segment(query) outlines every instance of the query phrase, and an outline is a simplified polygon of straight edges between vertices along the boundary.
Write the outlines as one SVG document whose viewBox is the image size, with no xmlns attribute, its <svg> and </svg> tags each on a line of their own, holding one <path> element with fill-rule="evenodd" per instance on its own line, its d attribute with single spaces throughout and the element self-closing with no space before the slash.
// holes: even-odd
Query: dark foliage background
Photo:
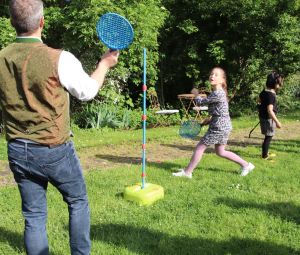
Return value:
<svg viewBox="0 0 300 255">
<path fill-rule="evenodd" d="M 92 72 L 102 53 L 106 50 L 97 37 L 95 29 L 95 25 L 99 17 L 106 12 L 116 12 L 127 17 L 134 27 L 135 40 L 128 50 L 122 50 L 119 65 L 109 73 L 105 87 L 99 94 L 97 98 L 88 104 L 104 104 L 138 110 L 141 105 L 142 59 L 143 48 L 147 48 L 148 55 L 147 64 L 147 76 L 148 86 L 153 88 L 157 93 L 160 104 L 165 107 L 179 107 L 178 94 L 187 93 L 194 87 L 210 91 L 207 81 L 210 70 L 215 66 L 222 66 L 227 72 L 231 111 L 233 115 L 255 112 L 256 98 L 264 86 L 267 74 L 273 69 L 285 75 L 284 87 L 278 97 L 282 111 L 299 107 L 300 45 L 300 28 L 299 24 L 300 4 L 298 0 L 225 0 L 221 1 L 199 0 L 146 0 L 80 1 L 44 0 L 46 23 L 43 36 L 44 42 L 50 46 L 70 51 L 81 60 L 87 72 Z M 9 22 L 8 1 L 2 0 L 0 4 L 0 50 L 13 41 L 15 33 Z M 72 99 L 72 112 L 87 108 L 86 104 Z"/>
</svg>

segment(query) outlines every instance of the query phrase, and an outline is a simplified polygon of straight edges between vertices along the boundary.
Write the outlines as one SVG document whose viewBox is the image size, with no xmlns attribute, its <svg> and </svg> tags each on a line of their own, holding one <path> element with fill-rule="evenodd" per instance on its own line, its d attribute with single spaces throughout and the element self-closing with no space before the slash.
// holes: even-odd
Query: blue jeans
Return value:
<svg viewBox="0 0 300 255">
<path fill-rule="evenodd" d="M 13 173 L 19 189 L 22 200 L 22 210 L 25 221 L 25 225 L 24 238 L 26 251 L 28 255 L 48 255 L 49 251 L 46 228 L 47 218 L 47 205 L 46 194 L 48 183 L 49 182 L 59 190 L 68 206 L 69 216 L 69 232 L 71 255 L 89 255 L 91 246 L 90 237 L 90 214 L 85 183 L 83 176 L 81 167 L 72 142 L 70 141 L 55 147 L 44 146 L 39 144 L 34 144 L 21 141 L 12 141 L 8 143 L 8 156 L 10 167 Z"/>
</svg>

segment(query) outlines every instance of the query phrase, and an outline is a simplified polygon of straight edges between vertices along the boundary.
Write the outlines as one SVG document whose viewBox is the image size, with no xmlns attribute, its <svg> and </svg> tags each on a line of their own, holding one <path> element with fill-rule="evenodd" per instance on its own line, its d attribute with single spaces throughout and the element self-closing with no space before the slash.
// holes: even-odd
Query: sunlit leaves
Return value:
<svg viewBox="0 0 300 255">
<path fill-rule="evenodd" d="M 0 17 L 0 50 L 6 46 L 10 43 L 14 41 L 16 35 L 15 31 L 11 25 L 9 19 L 4 17 Z"/>
</svg>

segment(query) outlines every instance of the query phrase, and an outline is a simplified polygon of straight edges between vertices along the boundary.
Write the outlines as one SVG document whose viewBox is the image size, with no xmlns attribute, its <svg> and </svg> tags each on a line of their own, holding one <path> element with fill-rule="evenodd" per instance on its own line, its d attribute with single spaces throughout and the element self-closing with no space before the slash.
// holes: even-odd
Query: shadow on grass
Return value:
<svg viewBox="0 0 300 255">
<path fill-rule="evenodd" d="M 248 139 L 246 139 L 242 141 L 240 141 L 233 139 L 229 139 L 228 144 L 229 145 L 240 147 L 255 146 L 261 146 L 263 142 L 264 138 L 265 137 L 250 137 L 252 138 L 244 137 Z M 299 147 L 300 145 L 300 141 L 295 139 L 291 140 L 284 139 L 280 139 L 276 138 L 276 134 L 272 139 L 271 144 L 272 145 L 288 147 Z"/>
<path fill-rule="evenodd" d="M 274 148 L 277 152 L 278 151 L 289 153 L 297 153 L 299 152 L 300 142 L 299 140 L 275 140 L 273 141 L 272 141 L 270 146 Z"/>
<path fill-rule="evenodd" d="M 173 144 L 161 144 L 162 146 L 167 147 L 174 148 L 184 151 L 193 151 L 195 149 L 195 145 L 189 145 Z"/>
<path fill-rule="evenodd" d="M 235 175 L 240 173 L 237 169 L 236 171 L 233 167 L 231 170 L 225 170 L 222 168 L 211 167 L 208 167 L 204 168 L 204 171 L 217 172 L 215 173 L 219 172 L 223 172 L 228 174 L 232 174 Z M 240 166 L 235 167 L 238 169 L 239 167 Z M 201 170 L 200 168 L 199 170 Z"/>
<path fill-rule="evenodd" d="M 192 152 L 195 150 L 196 146 L 197 145 L 186 145 L 170 144 L 162 144 L 162 146 L 173 148 L 174 148 L 184 151 L 190 151 L 192 156 Z M 207 154 L 211 153 L 215 153 L 215 151 L 213 147 L 208 147 L 205 152 Z"/>
<path fill-rule="evenodd" d="M 1 243 L 5 243 L 9 245 L 14 251 L 15 249 L 15 254 L 20 252 L 25 253 L 25 249 L 23 235 L 20 234 L 6 229 L 7 228 L 0 227 L 0 244 L 1 246 Z M 52 251 L 50 251 L 50 254 L 53 255 L 60 255 Z M 0 246 L 0 253 L 2 255 L 4 255 L 5 254 L 3 250 L 2 251 Z M 5 253 L 8 255 L 13 255 L 11 254 Z"/>
<path fill-rule="evenodd" d="M 7 228 L 0 227 L 0 243 L 7 243 L 10 247 L 16 251 L 18 251 L 25 252 L 24 247 L 23 237 L 21 234 L 5 229 Z"/>
<path fill-rule="evenodd" d="M 262 142 L 257 142 L 250 140 L 253 138 L 249 139 L 249 141 L 245 140 L 247 141 L 245 141 L 229 140 L 228 143 L 229 146 L 244 147 L 242 148 L 249 147 L 255 147 L 260 146 Z"/>
<path fill-rule="evenodd" d="M 192 238 L 185 236 L 173 236 L 159 231 L 149 230 L 148 228 L 131 226 L 122 224 L 103 224 L 101 225 L 93 225 L 91 228 L 91 234 L 92 240 L 96 240 L 110 244 L 113 246 L 123 247 L 136 254 L 151 255 L 186 255 L 218 255 L 227 254 L 236 255 L 240 254 L 247 255 L 276 255 L 299 254 L 299 252 L 286 246 L 274 243 L 257 240 L 247 239 L 232 238 L 226 241 L 217 241 L 212 239 L 198 238 Z"/>
<path fill-rule="evenodd" d="M 114 163 L 119 163 L 136 165 L 140 165 L 142 162 L 142 161 L 141 157 L 120 156 L 111 155 L 99 154 L 98 154 L 94 156 L 99 159 L 103 159 Z M 150 167 L 160 168 L 161 169 L 173 171 L 175 169 L 182 167 L 180 164 L 178 164 L 171 162 L 151 161 L 147 161 L 147 165 Z"/>
<path fill-rule="evenodd" d="M 292 203 L 280 202 L 282 203 L 274 203 L 264 204 L 252 202 L 245 202 L 228 198 L 218 198 L 220 199 L 216 199 L 217 203 L 221 203 L 236 209 L 243 208 L 252 208 L 266 211 L 268 213 L 287 221 L 292 221 L 296 223 L 296 224 L 300 224 L 300 207 Z"/>
<path fill-rule="evenodd" d="M 299 152 L 300 142 L 299 140 L 286 140 L 273 138 L 270 145 L 270 150 L 274 150 L 280 152 L 293 153 L 297 153 Z M 263 139 L 259 139 L 262 141 L 258 142 L 251 141 L 252 138 L 248 140 L 250 141 L 244 141 L 242 142 L 234 140 L 229 140 L 228 144 L 229 146 L 242 147 L 257 147 L 261 148 L 262 142 L 263 144 Z"/>
<path fill-rule="evenodd" d="M 103 159 L 111 162 L 118 163 L 131 164 L 135 165 L 139 165 L 141 162 L 141 157 L 123 156 L 119 156 L 103 154 L 99 154 L 95 155 L 96 158 Z"/>
<path fill-rule="evenodd" d="M 250 158 L 251 158 L 250 161 L 253 159 L 261 159 L 261 157 L 260 153 L 256 153 L 245 151 L 239 151 L 238 148 L 234 147 L 236 148 L 232 149 L 231 148 L 228 150 L 236 154 L 246 160 L 245 157 Z M 237 170 L 239 168 L 238 164 L 237 166 Z"/>
<path fill-rule="evenodd" d="M 278 140 L 274 139 L 275 143 L 275 145 L 277 141 L 278 145 L 289 146 L 293 147 L 298 146 L 300 146 L 300 140 Z"/>
</svg>

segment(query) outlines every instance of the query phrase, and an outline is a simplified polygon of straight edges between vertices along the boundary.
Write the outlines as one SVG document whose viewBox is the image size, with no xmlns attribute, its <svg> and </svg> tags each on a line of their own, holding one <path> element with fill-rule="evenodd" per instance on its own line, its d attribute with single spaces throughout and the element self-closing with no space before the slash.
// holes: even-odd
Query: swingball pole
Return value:
<svg viewBox="0 0 300 255">
<path fill-rule="evenodd" d="M 146 78 L 146 50 L 144 47 L 143 54 L 143 84 L 142 88 L 143 94 L 143 113 L 142 117 L 143 125 L 142 146 L 142 176 L 141 174 L 142 180 L 142 184 L 141 188 L 143 189 L 145 188 L 146 170 L 146 121 L 147 117 L 146 112 L 146 93 L 147 89 Z"/>
<path fill-rule="evenodd" d="M 142 119 L 143 123 L 142 146 L 142 172 L 141 176 L 142 178 L 141 183 L 131 186 L 126 187 L 124 191 L 124 199 L 131 201 L 136 202 L 140 205 L 150 205 L 156 201 L 164 197 L 164 189 L 160 186 L 155 184 L 147 183 L 146 185 L 146 121 L 147 117 L 146 116 L 146 93 L 147 89 L 146 80 L 146 50 L 144 47 L 143 52 L 143 83 L 142 87 L 143 95 L 143 110 Z"/>
</svg>

